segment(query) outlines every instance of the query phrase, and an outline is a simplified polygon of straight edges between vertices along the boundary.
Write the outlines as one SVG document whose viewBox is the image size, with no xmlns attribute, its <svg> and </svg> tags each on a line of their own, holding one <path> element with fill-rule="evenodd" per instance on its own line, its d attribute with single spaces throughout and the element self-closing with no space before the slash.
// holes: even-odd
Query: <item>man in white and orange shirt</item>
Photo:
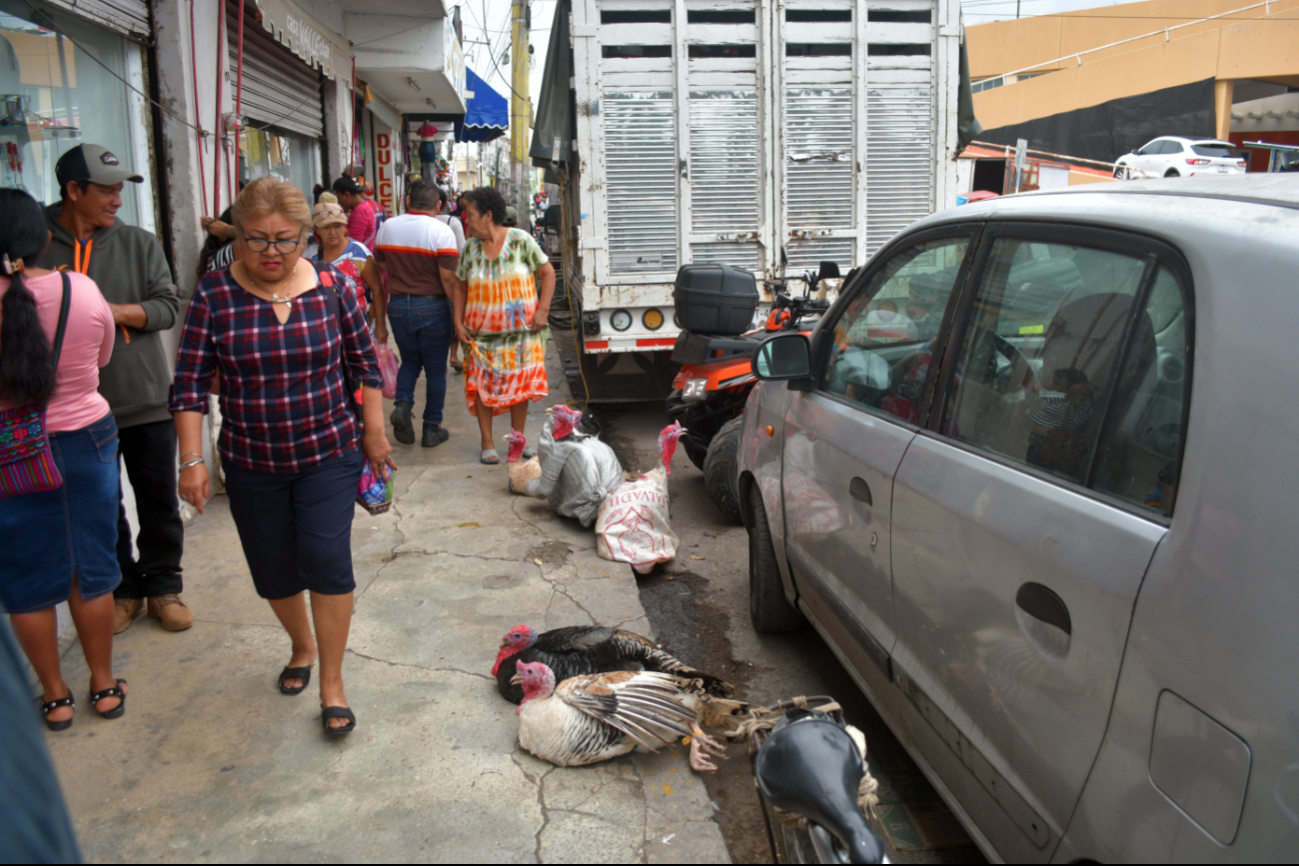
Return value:
<svg viewBox="0 0 1299 866">
<path fill-rule="evenodd" d="M 452 230 L 435 218 L 441 198 L 435 185 L 419 180 L 409 188 L 406 214 L 385 220 L 379 230 L 375 252 L 378 263 L 387 275 L 387 318 L 401 358 L 392 423 L 396 441 L 407 445 L 414 442 L 413 408 L 415 387 L 422 369 L 426 377 L 426 402 L 423 413 L 422 447 L 436 447 L 450 436 L 441 424 L 445 399 L 448 349 L 455 337 L 452 298 L 461 288 L 455 274 L 460 254 Z"/>
</svg>

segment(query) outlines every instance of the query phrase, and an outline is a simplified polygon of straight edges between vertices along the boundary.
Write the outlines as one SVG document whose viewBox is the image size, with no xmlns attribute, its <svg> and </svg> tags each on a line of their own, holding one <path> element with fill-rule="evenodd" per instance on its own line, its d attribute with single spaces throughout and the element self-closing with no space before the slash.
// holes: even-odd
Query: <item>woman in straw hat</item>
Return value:
<svg viewBox="0 0 1299 866">
<path fill-rule="evenodd" d="M 308 246 L 304 254 L 308 260 L 330 264 L 354 280 L 358 287 L 365 286 L 365 297 L 359 298 L 363 310 L 367 309 L 374 326 L 376 339 L 383 344 L 387 342 L 385 303 L 379 271 L 371 251 L 363 244 L 350 238 L 347 232 L 347 215 L 333 194 L 326 191 L 315 205 L 313 215 L 313 228 L 316 241 Z"/>
</svg>

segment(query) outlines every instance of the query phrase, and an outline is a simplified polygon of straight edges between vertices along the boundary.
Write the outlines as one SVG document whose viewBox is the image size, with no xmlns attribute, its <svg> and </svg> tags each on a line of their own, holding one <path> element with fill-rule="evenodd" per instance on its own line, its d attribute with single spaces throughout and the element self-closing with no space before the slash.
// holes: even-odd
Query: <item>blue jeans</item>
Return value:
<svg viewBox="0 0 1299 866">
<path fill-rule="evenodd" d="M 51 434 L 49 439 L 54 460 L 64 481 L 58 489 L 0 498 L 0 538 L 4 539 L 5 551 L 0 560 L 0 603 L 9 614 L 39 611 L 69 599 L 75 577 L 82 599 L 90 600 L 112 592 L 122 580 L 116 552 L 119 486 L 118 431 L 111 412 L 85 428 Z"/>
<path fill-rule="evenodd" d="M 449 299 L 442 296 L 415 296 L 403 295 L 390 300 L 387 310 L 391 331 L 401 359 L 397 380 L 395 400 L 413 404 L 416 384 L 422 369 L 426 376 L 426 402 L 422 418 L 425 424 L 441 425 L 447 386 L 446 379 L 449 348 L 454 337 L 453 310 Z"/>
</svg>

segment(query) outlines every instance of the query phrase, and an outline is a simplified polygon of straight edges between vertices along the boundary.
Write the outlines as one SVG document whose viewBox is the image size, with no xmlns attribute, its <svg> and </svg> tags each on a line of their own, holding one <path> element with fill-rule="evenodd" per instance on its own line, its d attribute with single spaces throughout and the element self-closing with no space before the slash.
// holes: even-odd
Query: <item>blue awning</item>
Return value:
<svg viewBox="0 0 1299 866">
<path fill-rule="evenodd" d="M 463 122 L 457 122 L 455 140 L 461 142 L 483 142 L 493 140 L 504 135 L 509 129 L 509 107 L 507 99 L 498 93 L 470 69 L 466 69 L 466 90 L 473 95 L 465 97 L 467 109 Z"/>
</svg>

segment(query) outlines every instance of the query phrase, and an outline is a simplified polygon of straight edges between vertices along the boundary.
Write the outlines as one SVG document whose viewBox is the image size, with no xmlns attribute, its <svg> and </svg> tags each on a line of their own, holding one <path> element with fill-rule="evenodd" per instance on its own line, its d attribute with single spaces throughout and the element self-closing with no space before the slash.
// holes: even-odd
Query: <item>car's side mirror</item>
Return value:
<svg viewBox="0 0 1299 866">
<path fill-rule="evenodd" d="M 772 336 L 759 345 L 754 354 L 754 373 L 763 381 L 790 381 L 790 387 L 799 390 L 810 390 L 812 384 L 811 357 L 811 344 L 807 337 L 800 333 L 786 333 Z"/>
<path fill-rule="evenodd" d="M 827 279 L 836 279 L 840 277 L 840 269 L 835 261 L 827 260 L 819 262 L 818 282 Z"/>
</svg>

